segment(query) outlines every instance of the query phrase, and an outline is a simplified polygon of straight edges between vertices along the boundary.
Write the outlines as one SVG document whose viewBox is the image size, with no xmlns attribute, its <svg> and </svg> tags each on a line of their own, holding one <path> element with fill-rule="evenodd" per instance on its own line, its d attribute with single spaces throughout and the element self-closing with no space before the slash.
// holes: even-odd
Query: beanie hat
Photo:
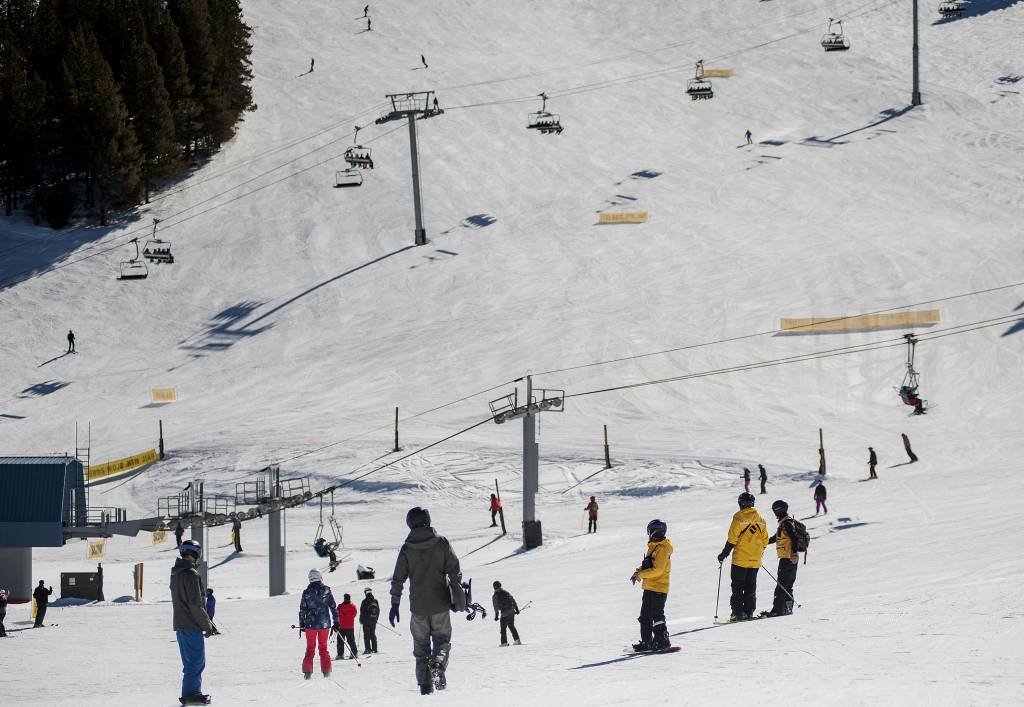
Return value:
<svg viewBox="0 0 1024 707">
<path fill-rule="evenodd" d="M 494 581 L 493 584 L 493 588 L 496 590 L 500 589 L 502 585 L 501 585 L 500 581 Z"/>
<path fill-rule="evenodd" d="M 308 574 L 308 580 L 310 583 L 315 582 L 322 582 L 322 576 L 320 571 L 316 569 L 311 569 Z"/>
</svg>

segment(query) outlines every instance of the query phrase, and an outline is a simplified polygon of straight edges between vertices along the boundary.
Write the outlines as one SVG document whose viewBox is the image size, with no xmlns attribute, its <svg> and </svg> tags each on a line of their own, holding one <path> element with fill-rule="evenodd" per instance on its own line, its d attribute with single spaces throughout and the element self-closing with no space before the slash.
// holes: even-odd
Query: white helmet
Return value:
<svg viewBox="0 0 1024 707">
<path fill-rule="evenodd" d="M 322 576 L 321 572 L 317 569 L 311 569 L 308 574 L 308 580 L 310 583 L 315 582 L 322 582 Z"/>
</svg>

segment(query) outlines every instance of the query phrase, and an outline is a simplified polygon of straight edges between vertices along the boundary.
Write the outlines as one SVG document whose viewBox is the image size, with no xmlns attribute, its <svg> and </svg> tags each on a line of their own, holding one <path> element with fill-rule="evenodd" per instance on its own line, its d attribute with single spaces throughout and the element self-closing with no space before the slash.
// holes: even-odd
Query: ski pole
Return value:
<svg viewBox="0 0 1024 707">
<path fill-rule="evenodd" d="M 723 565 L 720 561 L 718 581 L 718 587 L 716 595 L 716 607 L 714 617 L 716 621 L 718 618 L 718 614 L 720 598 L 721 579 L 722 575 L 722 569 Z"/>
<path fill-rule="evenodd" d="M 760 568 L 765 571 L 772 580 L 776 582 L 777 586 L 779 586 L 794 603 L 796 607 L 800 608 L 801 606 L 795 599 L 791 593 L 763 566 Z"/>
<path fill-rule="evenodd" d="M 524 606 L 519 608 L 519 613 L 521 613 L 529 608 L 532 604 L 532 600 L 527 602 Z"/>
<path fill-rule="evenodd" d="M 389 627 L 386 623 L 380 621 L 377 625 L 384 628 L 392 633 L 396 635 L 401 635 L 400 633 Z"/>
</svg>

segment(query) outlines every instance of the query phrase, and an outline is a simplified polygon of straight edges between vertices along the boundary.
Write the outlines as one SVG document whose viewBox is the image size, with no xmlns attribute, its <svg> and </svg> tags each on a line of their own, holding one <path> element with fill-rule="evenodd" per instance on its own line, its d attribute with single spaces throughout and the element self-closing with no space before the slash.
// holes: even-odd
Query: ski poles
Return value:
<svg viewBox="0 0 1024 707">
<path fill-rule="evenodd" d="M 776 582 L 777 586 L 779 586 L 794 603 L 796 607 L 800 608 L 801 606 L 795 599 L 791 593 L 762 565 L 761 569 L 765 571 L 772 580 Z"/>
<path fill-rule="evenodd" d="M 718 587 L 716 595 L 716 606 L 715 610 L 714 619 L 717 620 L 718 618 L 718 614 L 720 598 L 721 579 L 722 575 L 722 569 L 723 565 L 720 561 L 718 580 Z"/>
</svg>

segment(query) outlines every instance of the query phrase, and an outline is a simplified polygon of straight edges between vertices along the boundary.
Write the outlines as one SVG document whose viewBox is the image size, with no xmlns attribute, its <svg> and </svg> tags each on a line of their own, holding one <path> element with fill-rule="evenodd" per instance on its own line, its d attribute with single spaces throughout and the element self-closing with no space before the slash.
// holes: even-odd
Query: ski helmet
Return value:
<svg viewBox="0 0 1024 707">
<path fill-rule="evenodd" d="M 308 576 L 308 580 L 310 583 L 322 581 L 322 575 L 320 571 L 314 568 L 309 571 Z"/>
<path fill-rule="evenodd" d="M 738 504 L 741 509 L 753 507 L 755 504 L 755 497 L 748 492 L 744 492 L 739 495 L 738 500 Z"/>
<path fill-rule="evenodd" d="M 496 590 L 501 589 L 501 585 L 500 581 L 494 581 L 492 587 Z"/>
<path fill-rule="evenodd" d="M 202 557 L 202 546 L 198 541 L 189 539 L 182 542 L 179 548 L 179 554 L 184 558 L 187 554 L 191 554 L 198 558 Z"/>
<path fill-rule="evenodd" d="M 647 533 L 650 538 L 659 533 L 662 539 L 667 531 L 667 524 L 659 519 L 655 519 L 647 524 Z"/>
<path fill-rule="evenodd" d="M 408 511 L 406 518 L 407 526 L 411 529 L 422 527 L 427 527 L 431 525 L 430 513 L 427 509 L 419 507 L 414 507 Z"/>
<path fill-rule="evenodd" d="M 777 517 L 781 518 L 788 514 L 788 505 L 785 501 L 781 500 L 777 500 L 771 506 L 772 510 Z"/>
</svg>

